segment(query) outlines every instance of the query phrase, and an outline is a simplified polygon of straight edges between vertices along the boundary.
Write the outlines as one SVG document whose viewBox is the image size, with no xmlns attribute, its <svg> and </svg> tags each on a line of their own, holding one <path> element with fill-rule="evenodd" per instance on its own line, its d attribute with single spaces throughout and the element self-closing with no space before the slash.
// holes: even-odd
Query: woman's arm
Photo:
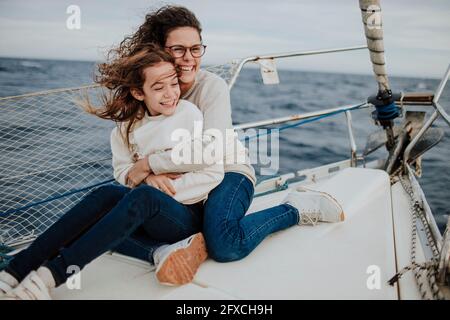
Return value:
<svg viewBox="0 0 450 320">
<path fill-rule="evenodd" d="M 209 129 L 217 129 L 221 134 L 222 141 L 221 145 L 225 146 L 226 129 L 232 129 L 230 95 L 228 87 L 225 81 L 218 77 L 213 77 L 200 89 L 201 101 L 201 108 L 203 115 L 203 133 Z M 149 163 L 151 171 L 156 174 L 171 172 L 187 172 L 198 171 L 208 167 L 208 163 L 179 164 L 172 162 L 171 151 L 172 150 L 149 155 Z M 211 142 L 211 136 L 204 134 L 197 143 L 191 141 L 191 155 L 195 152 L 202 152 Z"/>
<path fill-rule="evenodd" d="M 192 203 L 197 202 L 206 198 L 208 193 L 218 185 L 220 184 L 224 177 L 224 165 L 215 164 L 207 167 L 200 171 L 190 172 L 184 174 L 179 178 L 171 181 L 173 186 L 176 191 L 175 195 L 173 195 L 174 199 L 180 202 L 187 203 Z"/>
</svg>

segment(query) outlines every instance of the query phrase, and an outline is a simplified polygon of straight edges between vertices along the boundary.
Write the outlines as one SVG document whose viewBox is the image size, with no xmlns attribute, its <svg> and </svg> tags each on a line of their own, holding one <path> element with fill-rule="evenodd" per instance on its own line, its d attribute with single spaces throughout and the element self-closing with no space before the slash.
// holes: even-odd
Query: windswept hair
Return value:
<svg viewBox="0 0 450 320">
<path fill-rule="evenodd" d="M 143 102 L 134 98 L 131 92 L 132 89 L 138 89 L 142 90 L 145 79 L 143 72 L 145 68 L 150 67 L 162 62 L 168 62 L 174 64 L 174 60 L 172 56 L 157 45 L 149 43 L 143 45 L 132 54 L 127 56 L 117 57 L 107 62 L 98 65 L 98 73 L 95 78 L 95 82 L 108 90 L 104 91 L 101 97 L 103 108 L 96 108 L 91 105 L 88 98 L 83 102 L 83 108 L 90 113 L 94 114 L 101 118 L 115 121 L 119 126 L 120 130 L 129 148 L 130 142 L 129 136 L 135 122 L 142 119 L 146 112 L 147 108 Z M 125 126 L 125 132 L 122 131 Z"/>
<path fill-rule="evenodd" d="M 191 27 L 197 30 L 201 38 L 202 27 L 200 23 L 192 11 L 184 7 L 180 6 L 167 5 L 162 7 L 155 11 L 148 13 L 145 17 L 145 21 L 134 34 L 125 38 L 120 44 L 117 50 L 117 54 L 122 55 L 130 55 L 141 47 L 146 43 L 155 43 L 164 48 L 169 32 L 177 28 L 184 27 Z"/>
</svg>

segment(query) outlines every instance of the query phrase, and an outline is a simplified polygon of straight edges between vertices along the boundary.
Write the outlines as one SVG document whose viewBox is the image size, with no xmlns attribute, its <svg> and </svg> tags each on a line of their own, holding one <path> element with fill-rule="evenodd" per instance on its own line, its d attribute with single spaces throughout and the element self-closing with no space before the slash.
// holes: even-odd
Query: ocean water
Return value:
<svg viewBox="0 0 450 320">
<path fill-rule="evenodd" d="M 376 84 L 373 76 L 279 70 L 281 84 L 274 86 L 263 86 L 259 71 L 255 69 L 244 69 L 231 93 L 233 113 L 233 120 L 235 124 L 267 119 L 363 102 L 376 91 Z M 280 132 L 278 173 L 280 174 L 313 167 L 348 158 L 350 153 L 349 143 L 344 113 L 336 116 Z M 78 86 L 92 83 L 95 64 L 90 62 L 0 58 L 0 97 L 16 95 L 49 89 Z M 423 156 L 423 174 L 420 181 L 439 227 L 443 232 L 450 210 L 449 206 L 450 172 L 450 130 L 442 120 L 437 120 L 435 125 L 444 128 L 445 134 L 443 141 Z M 371 109 L 352 112 L 354 131 L 359 152 L 363 150 L 368 134 L 377 130 L 370 115 Z M 406 92 L 417 91 L 434 91 L 439 83 L 437 79 L 390 77 L 392 89 Z M 448 85 L 442 99 L 442 103 L 450 112 L 450 85 Z M 372 157 L 386 155 L 385 151 L 379 150 Z"/>
</svg>

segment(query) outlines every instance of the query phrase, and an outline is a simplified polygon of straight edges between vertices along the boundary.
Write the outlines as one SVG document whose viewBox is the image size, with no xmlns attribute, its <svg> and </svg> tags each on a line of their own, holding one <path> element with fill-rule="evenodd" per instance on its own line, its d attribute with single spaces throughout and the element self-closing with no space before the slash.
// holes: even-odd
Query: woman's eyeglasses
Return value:
<svg viewBox="0 0 450 320">
<path fill-rule="evenodd" d="M 175 46 L 165 47 L 168 48 L 171 52 L 172 56 L 175 58 L 180 58 L 185 56 L 187 50 L 189 50 L 192 56 L 196 58 L 203 56 L 206 50 L 206 45 L 195 45 L 191 47 L 186 47 L 179 45 L 173 45 Z"/>
</svg>

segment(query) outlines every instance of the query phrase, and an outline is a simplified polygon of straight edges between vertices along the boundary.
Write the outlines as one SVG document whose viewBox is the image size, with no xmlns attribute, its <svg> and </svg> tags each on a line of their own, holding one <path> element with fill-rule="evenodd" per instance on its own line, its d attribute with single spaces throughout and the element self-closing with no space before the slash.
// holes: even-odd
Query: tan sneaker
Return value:
<svg viewBox="0 0 450 320">
<path fill-rule="evenodd" d="M 156 276 L 159 282 L 162 284 L 174 286 L 186 284 L 192 281 L 199 267 L 207 258 L 207 251 L 205 241 L 202 233 L 197 233 L 188 238 L 173 244 L 157 249 L 154 254 L 154 260 L 156 267 Z"/>
</svg>

